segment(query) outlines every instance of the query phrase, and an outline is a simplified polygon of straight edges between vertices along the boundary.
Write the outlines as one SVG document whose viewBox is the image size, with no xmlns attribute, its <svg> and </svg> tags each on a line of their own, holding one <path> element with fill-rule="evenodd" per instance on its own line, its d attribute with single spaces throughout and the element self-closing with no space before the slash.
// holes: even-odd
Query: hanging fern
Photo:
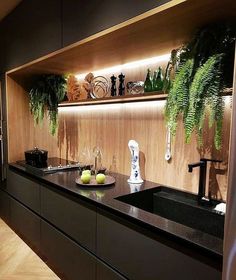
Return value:
<svg viewBox="0 0 236 280">
<path fill-rule="evenodd" d="M 42 123 L 46 110 L 48 110 L 50 125 L 50 134 L 55 135 L 57 129 L 58 123 L 57 117 L 58 115 L 58 103 L 64 99 L 66 88 L 66 80 L 63 76 L 59 75 L 43 75 L 37 80 L 35 84 L 32 88 L 29 93 L 30 101 L 30 110 L 34 117 L 34 120 L 36 124 Z"/>
<path fill-rule="evenodd" d="M 185 64 L 180 67 L 180 68 L 176 75 L 175 81 L 171 89 L 170 90 L 169 97 L 166 104 L 165 111 L 165 116 L 172 135 L 176 135 L 177 121 L 178 117 L 181 112 L 185 117 L 187 114 L 188 105 L 189 101 L 188 99 L 189 85 L 191 81 L 191 78 L 193 66 L 193 60 L 191 59 L 192 60 L 187 60 Z"/>
<path fill-rule="evenodd" d="M 189 106 L 187 115 L 184 121 L 185 127 L 185 132 L 186 142 L 189 143 L 193 130 L 195 129 L 198 135 L 198 141 L 201 146 L 202 142 L 202 133 L 206 112 L 206 108 L 207 103 L 211 104 L 210 124 L 214 123 L 213 122 L 213 116 L 215 119 L 221 117 L 216 109 L 219 104 L 219 97 L 221 101 L 222 100 L 220 96 L 221 84 L 216 77 L 220 77 L 221 73 L 221 62 L 224 55 L 221 54 L 210 57 L 205 64 L 198 69 L 195 75 L 189 91 Z M 216 148 L 220 148 L 220 139 L 218 139 Z"/>
<path fill-rule="evenodd" d="M 45 90 L 44 88 L 44 84 L 40 82 L 39 82 L 30 90 L 29 94 L 30 100 L 30 110 L 34 117 L 34 122 L 37 124 L 41 124 L 43 120 L 44 116 L 44 109 L 45 111 L 44 105 L 46 100 L 46 96 L 42 94 Z"/>
<path fill-rule="evenodd" d="M 222 130 L 224 107 L 223 99 L 221 93 L 225 87 L 231 87 L 232 83 L 236 32 L 236 28 L 235 24 L 224 23 L 220 22 L 209 25 L 199 30 L 191 41 L 177 51 L 178 55 L 178 61 L 176 75 L 171 83 L 172 85 L 169 91 L 165 113 L 167 124 L 173 136 L 176 134 L 177 122 L 178 117 L 181 113 L 183 117 L 185 132 L 185 140 L 189 144 L 193 131 L 197 133 L 199 146 L 203 145 L 203 133 L 206 116 L 209 116 L 209 127 L 214 126 L 215 131 L 214 142 L 215 148 L 219 150 L 221 147 Z M 171 65 L 172 61 L 171 59 L 168 65 Z"/>
</svg>

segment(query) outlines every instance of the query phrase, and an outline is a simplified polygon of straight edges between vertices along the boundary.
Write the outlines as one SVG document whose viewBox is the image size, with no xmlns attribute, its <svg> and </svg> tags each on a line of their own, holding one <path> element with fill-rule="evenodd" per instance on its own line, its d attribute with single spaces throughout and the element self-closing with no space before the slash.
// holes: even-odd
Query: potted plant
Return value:
<svg viewBox="0 0 236 280">
<path fill-rule="evenodd" d="M 166 71 L 165 81 L 169 81 L 168 76 L 172 69 L 174 64 L 176 70 L 174 79 L 169 87 L 169 92 L 165 109 L 165 116 L 172 135 L 176 134 L 178 116 L 182 114 L 185 130 L 185 141 L 189 143 L 193 132 L 197 132 L 199 147 L 204 143 L 202 139 L 204 124 L 207 113 L 209 114 L 209 127 L 215 126 L 215 133 L 214 140 L 215 148 L 219 150 L 221 147 L 222 127 L 224 104 L 222 96 L 222 91 L 227 87 L 232 87 L 235 40 L 235 27 L 226 23 L 219 23 L 210 25 L 199 30 L 193 39 L 187 44 L 176 51 L 172 52 L 175 56 L 171 58 L 169 65 L 171 69 Z"/>
<path fill-rule="evenodd" d="M 48 111 L 50 123 L 50 131 L 52 135 L 55 135 L 57 129 L 58 123 L 58 104 L 64 99 L 66 90 L 66 80 L 64 76 L 60 75 L 42 75 L 35 83 L 29 92 L 30 102 L 29 101 L 31 113 L 33 114 L 35 123 L 38 124 L 42 123 L 43 118 L 44 120 L 45 111 Z"/>
</svg>

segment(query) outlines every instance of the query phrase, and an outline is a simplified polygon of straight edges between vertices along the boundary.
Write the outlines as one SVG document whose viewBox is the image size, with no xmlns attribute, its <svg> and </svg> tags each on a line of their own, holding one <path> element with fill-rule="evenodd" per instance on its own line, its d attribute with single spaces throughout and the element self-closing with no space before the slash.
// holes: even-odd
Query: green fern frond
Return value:
<svg viewBox="0 0 236 280">
<path fill-rule="evenodd" d="M 58 103 L 61 102 L 64 98 L 66 90 L 66 80 L 64 76 L 58 75 L 42 75 L 32 88 L 29 93 L 30 103 L 29 101 L 30 110 L 33 115 L 35 124 L 42 124 L 42 123 L 46 109 L 49 113 L 50 127 L 50 131 L 52 135 L 55 135 L 57 128 L 58 123 L 57 119 L 58 113 Z"/>
<path fill-rule="evenodd" d="M 168 127 L 169 127 L 172 135 L 176 135 L 177 122 L 178 116 L 181 112 L 185 115 L 187 114 L 189 90 L 189 85 L 191 81 L 192 70 L 193 66 L 193 59 L 192 61 L 191 59 L 186 61 L 179 69 L 177 73 L 174 81 L 169 93 L 165 109 L 165 115 Z"/>
<path fill-rule="evenodd" d="M 186 119 L 185 120 L 185 139 L 188 144 L 191 138 L 192 133 L 195 129 L 201 133 L 204 122 L 205 116 L 205 111 L 206 99 L 211 97 L 212 92 L 219 94 L 220 87 L 220 83 L 216 84 L 215 81 L 215 76 L 219 76 L 221 72 L 220 69 L 220 64 L 222 60 L 223 54 L 219 54 L 211 57 L 200 67 L 198 69 L 195 75 L 192 83 L 190 87 L 189 98 L 189 107 Z"/>
</svg>

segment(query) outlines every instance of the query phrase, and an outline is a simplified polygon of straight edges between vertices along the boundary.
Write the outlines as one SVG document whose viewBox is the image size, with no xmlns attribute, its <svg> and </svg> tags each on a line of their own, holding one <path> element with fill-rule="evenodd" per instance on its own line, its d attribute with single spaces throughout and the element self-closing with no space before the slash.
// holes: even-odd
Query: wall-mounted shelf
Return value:
<svg viewBox="0 0 236 280">
<path fill-rule="evenodd" d="M 151 101 L 155 101 L 166 100 L 168 95 L 161 91 L 157 92 L 155 92 L 143 94 L 129 95 L 110 97 L 110 96 L 105 98 L 95 99 L 88 99 L 77 101 L 64 101 L 57 106 L 62 107 L 83 106 L 93 105 L 106 104 L 125 103 L 138 102 Z M 231 96 L 232 94 L 232 88 L 226 88 L 222 94 L 222 96 Z"/>
<path fill-rule="evenodd" d="M 160 91 L 161 92 L 154 92 L 146 94 L 127 95 L 123 96 L 119 96 L 111 97 L 96 99 L 87 99 L 79 101 L 66 101 L 59 104 L 59 107 L 63 107 L 80 106 L 94 105 L 103 104 L 108 104 L 123 103 L 136 102 L 147 101 L 151 101 L 166 100 L 167 96 L 168 95 L 164 93 Z"/>
</svg>

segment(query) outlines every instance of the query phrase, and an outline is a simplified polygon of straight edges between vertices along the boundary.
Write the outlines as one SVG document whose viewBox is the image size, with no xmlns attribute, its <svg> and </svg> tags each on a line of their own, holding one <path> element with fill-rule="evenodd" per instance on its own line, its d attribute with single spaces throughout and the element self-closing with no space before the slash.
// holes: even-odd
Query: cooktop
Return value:
<svg viewBox="0 0 236 280">
<path fill-rule="evenodd" d="M 40 168 L 27 164 L 26 161 L 22 160 L 23 161 L 17 161 L 17 164 L 23 166 L 29 170 L 30 170 L 39 174 L 46 174 L 55 172 L 59 171 L 63 171 L 71 169 L 79 169 L 82 167 L 79 163 L 74 161 L 70 161 L 63 159 L 55 157 L 51 157 L 53 158 L 48 158 L 47 161 L 44 166 Z"/>
</svg>

